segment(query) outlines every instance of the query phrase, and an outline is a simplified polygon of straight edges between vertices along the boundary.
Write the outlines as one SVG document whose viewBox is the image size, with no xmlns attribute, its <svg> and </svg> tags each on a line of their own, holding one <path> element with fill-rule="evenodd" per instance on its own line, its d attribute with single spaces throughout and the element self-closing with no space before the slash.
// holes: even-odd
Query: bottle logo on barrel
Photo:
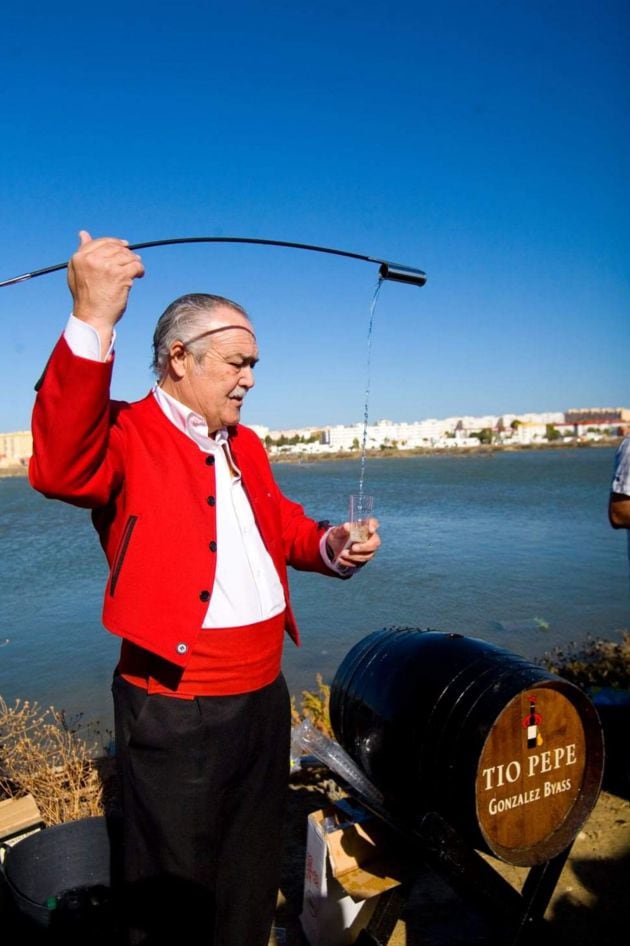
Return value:
<svg viewBox="0 0 630 946">
<path fill-rule="evenodd" d="M 542 715 L 536 712 L 536 697 L 530 694 L 529 699 L 529 712 L 522 720 L 522 727 L 526 730 L 527 740 L 527 747 L 530 751 L 542 745 L 544 740 L 540 729 L 540 725 L 542 721 Z"/>
</svg>

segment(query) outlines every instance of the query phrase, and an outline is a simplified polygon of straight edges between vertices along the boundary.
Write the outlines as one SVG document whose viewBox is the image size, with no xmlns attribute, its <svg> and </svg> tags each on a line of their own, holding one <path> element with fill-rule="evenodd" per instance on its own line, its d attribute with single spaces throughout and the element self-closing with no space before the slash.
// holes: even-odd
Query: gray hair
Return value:
<svg viewBox="0 0 630 946">
<path fill-rule="evenodd" d="M 158 379 L 163 378 L 167 370 L 171 345 L 177 340 L 181 341 L 191 353 L 196 363 L 200 363 L 210 344 L 209 340 L 203 337 L 208 328 L 208 317 L 211 312 L 220 307 L 229 307 L 249 319 L 247 312 L 238 304 L 221 296 L 201 293 L 182 295 L 172 302 L 158 319 L 153 338 L 153 359 L 151 367 Z"/>
</svg>

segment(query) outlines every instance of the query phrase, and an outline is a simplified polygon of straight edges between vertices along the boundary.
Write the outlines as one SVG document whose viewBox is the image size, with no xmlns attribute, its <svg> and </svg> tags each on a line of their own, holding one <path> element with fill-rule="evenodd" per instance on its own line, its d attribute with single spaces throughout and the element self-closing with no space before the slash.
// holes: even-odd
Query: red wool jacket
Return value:
<svg viewBox="0 0 630 946">
<path fill-rule="evenodd" d="M 135 403 L 109 401 L 112 361 L 103 364 L 74 356 L 63 336 L 54 350 L 41 381 L 33 413 L 33 455 L 28 469 L 31 485 L 46 496 L 89 508 L 110 568 L 102 611 L 106 629 L 184 668 L 200 631 L 214 583 L 217 551 L 214 461 L 164 416 L 152 394 Z M 286 499 L 276 485 L 264 448 L 254 432 L 240 425 L 229 430 L 230 446 L 259 529 L 283 585 L 287 602 L 286 631 L 299 644 L 298 630 L 290 604 L 287 566 L 336 576 L 322 561 L 318 544 L 325 528 L 306 516 L 301 506 Z"/>
</svg>

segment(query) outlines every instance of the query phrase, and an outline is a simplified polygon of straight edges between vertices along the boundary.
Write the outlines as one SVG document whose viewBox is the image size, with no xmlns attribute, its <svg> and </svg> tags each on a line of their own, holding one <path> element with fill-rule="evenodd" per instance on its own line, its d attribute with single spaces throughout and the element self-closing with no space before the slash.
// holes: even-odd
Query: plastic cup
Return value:
<svg viewBox="0 0 630 946">
<path fill-rule="evenodd" d="M 349 500 L 349 514 L 350 534 L 349 541 L 352 543 L 362 543 L 367 541 L 369 537 L 369 532 L 368 521 L 373 516 L 374 496 L 363 494 L 351 494 Z"/>
</svg>

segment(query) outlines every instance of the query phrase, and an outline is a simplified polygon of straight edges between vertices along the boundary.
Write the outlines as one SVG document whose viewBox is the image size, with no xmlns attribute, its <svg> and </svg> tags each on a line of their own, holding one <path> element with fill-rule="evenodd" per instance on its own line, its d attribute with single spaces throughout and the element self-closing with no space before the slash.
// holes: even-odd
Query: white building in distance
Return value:
<svg viewBox="0 0 630 946">
<path fill-rule="evenodd" d="M 32 454 L 32 435 L 30 431 L 16 431 L 18 432 L 0 433 L 0 467 L 8 467 L 21 465 L 25 465 Z"/>
<path fill-rule="evenodd" d="M 263 425 L 250 425 L 272 454 L 277 455 L 284 453 L 329 454 L 362 450 L 364 434 L 366 450 L 376 450 L 388 448 L 407 450 L 418 448 L 449 449 L 479 445 L 477 433 L 490 430 L 492 442 L 525 445 L 547 442 L 550 426 L 561 436 L 576 438 L 601 439 L 601 435 L 624 436 L 630 434 L 630 408 L 582 408 L 565 411 L 512 413 L 493 415 L 462 415 L 438 419 L 432 418 L 411 422 L 399 422 L 383 419 L 364 427 L 363 423 L 273 430 Z M 32 453 L 32 436 L 30 430 L 0 434 L 0 468 L 26 465 Z"/>
</svg>

